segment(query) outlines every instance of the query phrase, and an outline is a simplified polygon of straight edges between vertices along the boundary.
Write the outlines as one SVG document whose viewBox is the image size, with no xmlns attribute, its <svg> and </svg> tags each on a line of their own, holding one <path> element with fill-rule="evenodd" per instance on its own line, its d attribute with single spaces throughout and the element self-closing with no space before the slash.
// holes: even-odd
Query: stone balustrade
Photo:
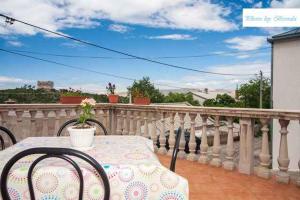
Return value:
<svg viewBox="0 0 300 200">
<path fill-rule="evenodd" d="M 289 183 L 289 175 L 288 171 L 290 159 L 288 153 L 288 143 L 287 138 L 289 121 L 295 121 L 300 122 L 300 111 L 233 108 L 215 108 L 205 107 L 183 106 L 152 105 L 146 106 L 126 104 L 97 104 L 94 112 L 95 118 L 101 121 L 107 129 L 109 134 L 124 135 L 137 135 L 146 137 L 152 139 L 155 146 L 155 150 L 160 154 L 166 154 L 171 155 L 175 142 L 176 135 L 174 131 L 180 127 L 185 131 L 181 136 L 179 148 L 178 158 L 182 159 L 186 159 L 204 164 L 209 164 L 215 167 L 222 167 L 227 170 L 232 170 L 237 169 L 240 173 L 249 174 L 255 174 L 260 177 L 269 179 L 271 175 L 270 134 L 271 125 L 273 121 L 278 121 L 281 127 L 279 133 L 273 133 L 281 135 L 278 160 L 279 170 L 276 174 L 277 182 Z M 81 111 L 77 105 L 47 104 L 19 104 L 3 105 L 0 105 L 0 125 L 7 127 L 13 131 L 18 141 L 30 136 L 55 136 L 60 126 L 67 120 L 78 117 Z M 254 166 L 254 154 L 253 143 L 255 135 L 255 128 L 258 124 L 260 128 L 261 138 L 261 149 L 259 155 L 259 166 Z M 224 156 L 222 156 L 220 137 L 221 137 L 221 126 L 225 126 L 227 137 Z M 239 148 L 236 150 L 234 146 L 236 134 L 233 129 L 237 123 L 238 127 Z M 213 144 L 211 148 L 208 143 L 208 137 L 213 137 Z M 234 156 L 238 153 L 238 164 L 234 160 Z M 200 150 L 197 145 L 201 137 Z M 300 185 L 300 180 L 295 181 Z M 300 134 L 300 133 L 289 133 L 292 134 Z M 200 132 L 195 131 L 198 128 Z M 213 129 L 209 128 L 213 125 Z"/>
</svg>

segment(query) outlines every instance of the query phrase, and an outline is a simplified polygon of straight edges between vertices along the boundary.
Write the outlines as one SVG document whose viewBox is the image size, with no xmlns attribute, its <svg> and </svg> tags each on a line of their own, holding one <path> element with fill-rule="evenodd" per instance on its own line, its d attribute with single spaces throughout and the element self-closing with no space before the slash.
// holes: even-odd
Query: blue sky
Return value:
<svg viewBox="0 0 300 200">
<path fill-rule="evenodd" d="M 246 0 L 235 1 L 203 0 L 157 0 L 153 1 L 119 0 L 60 1 L 56 0 L 47 1 L 25 0 L 1 0 L 0 12 L 28 22 L 111 48 L 145 57 L 180 56 L 211 54 L 217 54 L 234 51 L 239 53 L 193 58 L 162 59 L 156 58 L 156 60 L 201 70 L 226 73 L 246 73 L 254 74 L 262 70 L 268 77 L 270 69 L 270 45 L 265 41 L 268 36 L 284 31 L 285 29 L 243 28 L 241 23 L 242 8 L 261 7 L 300 7 L 298 0 L 270 1 Z M 88 56 L 101 56 L 116 57 L 112 59 L 69 58 L 29 54 L 30 55 L 92 70 L 138 79 L 144 76 L 149 76 L 154 83 L 171 85 L 176 87 L 207 88 L 214 89 L 219 88 L 232 89 L 252 77 L 225 76 L 209 75 L 167 67 L 139 60 L 129 59 L 120 59 L 124 56 L 98 49 L 43 33 L 38 30 L 16 23 L 10 26 L 5 24 L 3 17 L 0 22 L 0 47 L 4 49 L 32 51 L 46 53 Z M 68 68 L 0 52 L 0 88 L 12 88 L 26 84 L 34 84 L 38 80 L 54 80 L 56 88 L 65 88 L 70 87 L 92 92 L 105 92 L 105 86 L 109 81 L 115 83 L 119 91 L 123 91 L 133 82 L 102 75 Z M 172 89 L 168 87 L 156 85 L 161 89 Z"/>
</svg>

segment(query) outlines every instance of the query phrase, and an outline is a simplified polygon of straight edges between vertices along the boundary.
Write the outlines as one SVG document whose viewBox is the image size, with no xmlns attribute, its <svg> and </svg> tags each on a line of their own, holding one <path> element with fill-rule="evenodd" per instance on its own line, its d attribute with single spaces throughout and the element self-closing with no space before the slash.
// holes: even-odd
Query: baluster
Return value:
<svg viewBox="0 0 300 200">
<path fill-rule="evenodd" d="M 226 159 L 223 163 L 223 168 L 227 170 L 231 170 L 232 171 L 235 167 L 234 160 L 233 162 L 234 149 L 233 132 L 233 118 L 231 117 L 227 117 L 227 121 L 228 125 L 227 124 L 228 132 L 227 138 L 226 153 Z"/>
<path fill-rule="evenodd" d="M 48 124 L 48 112 L 50 111 L 44 110 L 46 111 L 42 111 L 44 118 L 43 116 L 42 123 L 42 136 L 47 136 L 49 135 Z"/>
<path fill-rule="evenodd" d="M 0 110 L 0 126 L 3 126 L 4 125 L 3 122 L 2 112 Z"/>
<path fill-rule="evenodd" d="M 60 120 L 59 116 L 60 110 L 56 110 L 52 112 L 54 112 L 55 122 L 55 126 L 54 124 L 55 130 L 55 134 L 57 134 L 57 133 L 60 128 L 60 125 L 59 118 Z"/>
<path fill-rule="evenodd" d="M 149 138 L 149 134 L 148 121 L 148 113 L 146 112 L 144 112 L 144 131 L 143 136 L 147 138 Z"/>
<path fill-rule="evenodd" d="M 195 113 L 191 113 L 189 114 L 191 121 L 190 135 L 189 148 L 190 152 L 187 157 L 187 160 L 194 161 L 198 160 L 197 159 L 196 150 L 195 131 L 195 121 L 197 114 Z"/>
<path fill-rule="evenodd" d="M 22 116 L 22 126 L 21 124 L 22 129 L 21 134 L 22 132 L 23 138 L 25 138 L 30 137 L 31 135 L 31 131 L 30 133 L 31 127 L 31 115 L 29 111 L 27 110 L 25 110 L 22 115 L 21 118 Z"/>
<path fill-rule="evenodd" d="M 116 118 L 117 128 L 116 133 L 117 135 L 121 135 L 122 133 L 122 114 L 120 110 L 115 111 L 117 112 L 117 120 Z"/>
<path fill-rule="evenodd" d="M 109 119 L 108 110 L 103 110 L 103 123 L 105 127 L 106 128 L 108 133 L 110 134 L 111 130 L 110 132 L 109 125 Z"/>
<path fill-rule="evenodd" d="M 134 112 L 132 111 L 128 111 L 129 115 L 129 135 L 134 135 L 135 134 L 134 127 Z"/>
<path fill-rule="evenodd" d="M 49 110 L 48 113 L 48 132 L 49 136 L 56 136 L 57 134 L 57 132 L 55 128 L 55 122 L 56 118 L 55 120 L 56 116 L 55 111 L 51 110 Z"/>
<path fill-rule="evenodd" d="M 207 135 L 207 120 L 208 116 L 206 115 L 201 115 L 202 121 L 202 130 L 201 139 L 200 152 L 200 156 L 198 162 L 203 164 L 207 164 L 208 162 L 208 156 L 207 154 L 208 150 Z"/>
<path fill-rule="evenodd" d="M 299 170 L 299 174 L 298 179 L 296 183 L 299 188 L 300 186 L 300 159 L 298 163 Z"/>
<path fill-rule="evenodd" d="M 22 124 L 22 118 L 23 110 L 21 111 L 16 111 L 17 119 L 16 128 L 16 132 L 18 132 L 20 136 L 21 140 L 25 138 L 22 131 L 22 126 L 21 128 Z"/>
<path fill-rule="evenodd" d="M 66 122 L 67 114 L 65 110 L 66 109 L 61 109 L 59 113 L 59 120 L 60 126 Z"/>
<path fill-rule="evenodd" d="M 168 142 L 169 144 L 169 148 L 168 155 L 170 155 L 171 156 L 173 152 L 175 143 L 175 136 L 174 132 L 175 128 L 174 125 L 174 121 L 175 113 L 171 113 L 173 112 L 169 113 L 170 123 L 170 129 Z"/>
<path fill-rule="evenodd" d="M 137 111 L 136 111 L 135 115 L 136 113 L 136 135 L 141 136 L 141 119 L 140 115 L 141 113 Z"/>
<path fill-rule="evenodd" d="M 185 140 L 185 136 L 184 121 L 185 113 L 179 113 L 180 122 L 181 132 L 182 130 L 181 135 L 179 149 L 178 154 L 178 158 L 180 159 L 184 159 L 186 155 L 185 152 L 185 145 L 186 141 Z"/>
<path fill-rule="evenodd" d="M 268 138 L 268 134 L 269 130 L 268 126 L 269 120 L 267 119 L 260 119 L 262 126 L 261 130 L 263 135 L 262 136 L 262 147 L 261 151 L 259 155 L 260 162 L 260 166 L 257 171 L 257 175 L 260 177 L 268 179 L 271 175 L 269 167 L 270 163 L 269 143 Z"/>
<path fill-rule="evenodd" d="M 71 119 L 75 119 L 77 116 L 76 110 L 75 109 L 71 109 L 69 115 L 70 120 Z"/>
<path fill-rule="evenodd" d="M 17 115 L 15 111 L 16 110 L 9 110 L 7 116 L 7 125 L 8 129 L 12 131 L 14 134 L 18 142 L 22 137 L 20 134 L 22 133 L 18 132 L 17 125 Z"/>
<path fill-rule="evenodd" d="M 160 147 L 158 152 L 161 154 L 163 154 L 163 155 L 167 153 L 166 146 L 166 136 L 165 132 L 166 132 L 165 122 L 166 114 L 167 114 L 166 112 L 162 112 L 161 117 L 162 115 L 161 124 L 162 122 L 162 127 L 160 131 L 159 139 Z M 156 122 L 157 121 L 153 122 L 156 123 Z"/>
<path fill-rule="evenodd" d="M 124 135 L 128 135 L 128 131 L 129 133 L 128 128 L 128 120 L 127 115 L 128 117 L 128 112 L 127 111 L 123 111 L 123 129 L 122 134 Z"/>
<path fill-rule="evenodd" d="M 156 119 L 157 121 L 156 117 L 156 113 L 154 112 L 152 113 L 151 124 L 151 139 L 152 139 L 155 152 L 159 151 L 158 150 L 158 146 L 157 142 L 158 144 L 157 132 Z"/>
<path fill-rule="evenodd" d="M 277 160 L 279 165 L 279 169 L 280 171 L 276 174 L 276 178 L 277 182 L 285 183 L 289 183 L 289 179 L 288 168 L 290 160 L 288 156 L 288 149 L 287 136 L 288 132 L 287 127 L 289 123 L 289 120 L 279 119 L 279 123 L 281 127 L 280 134 L 281 134 L 279 151 L 279 155 Z"/>
<path fill-rule="evenodd" d="M 43 121 L 44 115 L 42 111 L 40 110 L 38 110 L 35 115 L 34 117 L 35 119 L 35 126 L 36 130 L 35 128 L 36 132 L 34 133 L 35 135 L 36 136 L 42 136 L 43 125 Z"/>
<path fill-rule="evenodd" d="M 215 127 L 214 134 L 213 148 L 212 155 L 213 157 L 210 163 L 212 166 L 219 167 L 221 166 L 220 151 L 221 151 L 220 142 L 220 133 L 219 129 L 220 125 L 219 116 L 215 116 L 215 120 L 214 127 Z"/>
<path fill-rule="evenodd" d="M 30 111 L 31 117 L 31 124 L 30 137 L 34 137 L 37 136 L 36 120 L 35 118 L 37 111 L 33 110 Z"/>
</svg>

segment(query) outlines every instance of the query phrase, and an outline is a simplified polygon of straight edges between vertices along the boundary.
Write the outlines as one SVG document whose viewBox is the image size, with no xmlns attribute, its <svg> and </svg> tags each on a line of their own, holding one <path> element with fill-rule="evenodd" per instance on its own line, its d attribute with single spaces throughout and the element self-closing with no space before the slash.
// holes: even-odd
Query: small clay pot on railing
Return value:
<svg viewBox="0 0 300 200">
<path fill-rule="evenodd" d="M 134 104 L 143 105 L 149 105 L 151 103 L 150 98 L 146 97 L 135 97 L 133 102 Z"/>
<path fill-rule="evenodd" d="M 118 95 L 110 94 L 108 95 L 109 103 L 118 103 L 119 101 L 119 96 Z"/>
</svg>

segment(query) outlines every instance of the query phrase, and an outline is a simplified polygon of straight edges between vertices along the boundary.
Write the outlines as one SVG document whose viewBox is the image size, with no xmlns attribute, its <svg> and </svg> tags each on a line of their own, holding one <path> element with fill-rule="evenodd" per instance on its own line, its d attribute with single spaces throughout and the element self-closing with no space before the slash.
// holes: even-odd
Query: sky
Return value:
<svg viewBox="0 0 300 200">
<path fill-rule="evenodd" d="M 184 67 L 213 72 L 237 74 L 254 74 L 245 76 L 224 76 L 207 74 L 169 67 L 136 59 L 128 59 L 128 57 L 62 38 L 16 22 L 11 25 L 5 23 L 5 18 L 0 18 L 0 48 L 7 50 L 28 51 L 24 54 L 65 64 L 73 68 L 40 61 L 0 51 L 0 89 L 20 87 L 25 84 L 35 85 L 37 80 L 53 80 L 57 89 L 70 87 L 96 93 L 105 93 L 105 87 L 109 81 L 116 84 L 118 92 L 126 91 L 127 87 L 131 85 L 132 81 L 104 75 L 100 73 L 106 73 L 138 80 L 147 75 L 156 86 L 161 89 L 184 88 L 234 89 L 239 85 L 255 77 L 262 69 L 264 76 L 270 76 L 270 65 L 271 61 L 270 46 L 267 41 L 267 37 L 286 31 L 286 28 L 242 28 L 242 8 L 300 8 L 300 0 L 268 0 L 264 1 L 252 0 L 156 0 L 149 1 L 133 0 L 21 0 L 0 0 L 0 13 L 55 31 L 110 48 L 138 56 L 150 58 L 159 61 Z M 82 57 L 67 57 L 43 55 L 41 54 L 53 54 L 78 56 Z M 87 70 L 75 69 L 76 67 Z"/>
</svg>

